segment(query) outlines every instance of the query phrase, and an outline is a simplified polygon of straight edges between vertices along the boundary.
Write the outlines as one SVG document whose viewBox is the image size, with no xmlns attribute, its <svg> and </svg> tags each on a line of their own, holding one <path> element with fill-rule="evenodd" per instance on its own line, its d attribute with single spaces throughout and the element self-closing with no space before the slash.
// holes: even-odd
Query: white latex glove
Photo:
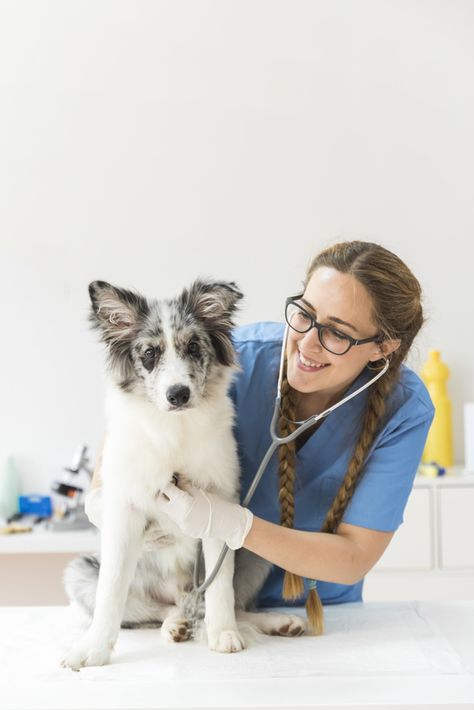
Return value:
<svg viewBox="0 0 474 710">
<path fill-rule="evenodd" d="M 184 490 L 171 483 L 162 490 L 157 498 L 157 505 L 160 510 L 171 518 L 180 528 L 183 533 L 194 538 L 214 538 L 225 541 L 228 547 L 233 550 L 241 548 L 252 525 L 253 515 L 249 509 L 238 504 L 227 501 L 217 495 L 196 487 L 189 483 L 180 483 L 185 486 Z"/>
<path fill-rule="evenodd" d="M 176 543 L 176 538 L 171 534 L 165 533 L 156 522 L 152 522 L 144 534 L 144 544 L 143 546 L 145 551 L 151 551 Z M 84 506 L 85 512 L 91 523 L 100 529 L 102 525 L 102 487 L 91 488 L 84 498 Z"/>
</svg>

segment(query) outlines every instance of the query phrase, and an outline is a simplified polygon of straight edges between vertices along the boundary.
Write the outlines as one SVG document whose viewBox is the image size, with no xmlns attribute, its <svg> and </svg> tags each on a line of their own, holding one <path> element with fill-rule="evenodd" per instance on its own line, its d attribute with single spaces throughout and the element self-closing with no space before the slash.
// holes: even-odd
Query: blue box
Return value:
<svg viewBox="0 0 474 710">
<path fill-rule="evenodd" d="M 52 506 L 52 501 L 50 496 L 42 496 L 32 494 L 34 495 L 19 496 L 19 512 L 24 515 L 28 514 L 32 514 L 44 517 L 50 517 L 53 511 Z"/>
</svg>

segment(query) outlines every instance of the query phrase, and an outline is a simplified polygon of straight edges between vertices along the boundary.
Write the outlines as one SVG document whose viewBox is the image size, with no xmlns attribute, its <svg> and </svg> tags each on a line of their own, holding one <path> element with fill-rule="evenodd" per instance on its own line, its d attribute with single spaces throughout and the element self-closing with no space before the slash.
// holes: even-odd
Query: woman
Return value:
<svg viewBox="0 0 474 710">
<path fill-rule="evenodd" d="M 281 606 L 307 595 L 306 605 L 312 629 L 322 633 L 322 603 L 360 601 L 364 576 L 380 558 L 400 523 L 434 414 L 433 404 L 421 379 L 403 363 L 424 320 L 420 284 L 405 264 L 394 253 L 374 243 L 355 241 L 336 244 L 317 255 L 311 263 L 300 294 L 288 301 L 285 316 L 289 325 L 282 390 L 280 433 L 284 437 L 297 426 L 294 422 L 323 411 L 372 378 L 389 359 L 389 370 L 365 391 L 319 421 L 292 443 L 280 446 L 249 504 L 250 510 L 188 485 L 184 491 L 170 483 L 163 491 L 158 505 L 187 533 L 195 537 L 218 537 L 235 549 L 243 546 L 275 565 L 258 598 L 259 606 Z M 236 408 L 236 432 L 242 469 L 242 501 L 270 441 L 269 430 L 276 390 L 281 347 L 285 323 L 266 323 L 241 326 L 234 330 L 234 342 L 242 369 L 234 381 L 231 392 Z"/>
</svg>

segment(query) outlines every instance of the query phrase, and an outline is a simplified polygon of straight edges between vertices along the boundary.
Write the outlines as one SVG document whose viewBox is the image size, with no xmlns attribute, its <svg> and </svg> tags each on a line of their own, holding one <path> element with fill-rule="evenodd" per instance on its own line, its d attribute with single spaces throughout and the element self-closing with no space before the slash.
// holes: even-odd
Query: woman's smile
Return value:
<svg viewBox="0 0 474 710">
<path fill-rule="evenodd" d="M 296 352 L 296 361 L 297 367 L 301 370 L 305 372 L 319 372 L 327 368 L 330 365 L 326 363 L 318 363 L 306 357 L 297 349 Z"/>
</svg>

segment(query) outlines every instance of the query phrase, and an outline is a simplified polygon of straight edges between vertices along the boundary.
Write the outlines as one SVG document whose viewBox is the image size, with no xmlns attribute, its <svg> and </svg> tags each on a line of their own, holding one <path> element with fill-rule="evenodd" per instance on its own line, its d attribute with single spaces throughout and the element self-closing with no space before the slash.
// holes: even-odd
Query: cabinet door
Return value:
<svg viewBox="0 0 474 710">
<path fill-rule="evenodd" d="M 433 542 L 432 489 L 419 487 L 412 490 L 404 512 L 404 521 L 397 530 L 382 557 L 373 569 L 382 571 L 407 569 L 426 570 L 431 569 L 434 565 Z"/>
<path fill-rule="evenodd" d="M 474 527 L 473 523 L 474 517 L 474 486 L 440 486 L 438 491 L 440 558 L 440 565 L 443 569 L 462 568 L 474 568 Z"/>
</svg>

